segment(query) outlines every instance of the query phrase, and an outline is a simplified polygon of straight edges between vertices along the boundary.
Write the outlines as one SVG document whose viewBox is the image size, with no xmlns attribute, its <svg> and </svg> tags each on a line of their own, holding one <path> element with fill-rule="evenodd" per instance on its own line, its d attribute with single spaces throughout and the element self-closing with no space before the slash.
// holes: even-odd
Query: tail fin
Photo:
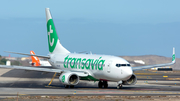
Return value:
<svg viewBox="0 0 180 101">
<path fill-rule="evenodd" d="M 40 62 L 39 58 L 35 56 L 31 56 L 32 62 L 32 66 L 40 66 Z M 34 54 L 35 55 L 34 51 L 30 51 L 30 54 Z"/>
<path fill-rule="evenodd" d="M 49 8 L 46 8 L 46 14 L 47 28 L 48 37 L 49 51 L 51 54 L 56 53 L 66 53 L 64 54 L 69 53 L 70 53 L 67 49 L 62 46 L 59 39 L 58 38 L 58 37 L 55 27 L 51 14 Z"/>
<path fill-rule="evenodd" d="M 173 46 L 173 52 L 172 59 L 172 63 L 175 63 L 176 62 L 175 55 L 175 48 Z"/>
</svg>

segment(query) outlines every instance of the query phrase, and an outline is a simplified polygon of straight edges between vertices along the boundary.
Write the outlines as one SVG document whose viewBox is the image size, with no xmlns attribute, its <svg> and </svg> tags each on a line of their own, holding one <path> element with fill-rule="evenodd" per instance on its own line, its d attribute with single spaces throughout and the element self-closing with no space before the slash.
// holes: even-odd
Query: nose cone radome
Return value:
<svg viewBox="0 0 180 101">
<path fill-rule="evenodd" d="M 132 76 L 133 72 L 131 67 L 127 67 L 129 68 L 124 69 L 124 75 L 126 79 L 128 79 Z"/>
</svg>

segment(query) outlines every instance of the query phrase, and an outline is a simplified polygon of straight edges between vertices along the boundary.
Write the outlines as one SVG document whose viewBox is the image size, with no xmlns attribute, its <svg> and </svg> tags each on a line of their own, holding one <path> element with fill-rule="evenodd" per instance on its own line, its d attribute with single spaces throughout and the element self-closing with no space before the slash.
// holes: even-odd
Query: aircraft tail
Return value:
<svg viewBox="0 0 180 101">
<path fill-rule="evenodd" d="M 173 46 L 173 52 L 172 59 L 172 63 L 175 63 L 176 62 L 175 53 L 175 48 Z"/>
<path fill-rule="evenodd" d="M 40 62 L 39 58 L 35 56 L 31 56 L 32 62 L 32 66 L 40 66 Z M 35 55 L 34 51 L 30 51 L 30 55 L 31 54 Z"/>
<path fill-rule="evenodd" d="M 49 48 L 49 52 L 50 54 L 57 53 L 64 53 L 62 54 L 70 53 L 67 49 L 62 46 L 59 39 L 58 38 L 58 37 L 55 27 L 51 14 L 49 8 L 46 8 L 45 12 L 46 10 L 46 16 L 47 26 L 48 40 Z"/>
</svg>

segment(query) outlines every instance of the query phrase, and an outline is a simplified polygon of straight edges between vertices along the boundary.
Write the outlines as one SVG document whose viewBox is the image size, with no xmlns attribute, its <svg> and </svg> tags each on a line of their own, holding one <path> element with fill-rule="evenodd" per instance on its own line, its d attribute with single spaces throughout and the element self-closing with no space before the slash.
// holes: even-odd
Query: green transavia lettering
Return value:
<svg viewBox="0 0 180 101">
<path fill-rule="evenodd" d="M 84 59 L 80 58 L 75 58 L 69 57 L 69 54 L 68 56 L 64 58 L 64 68 L 68 68 L 68 67 L 76 69 L 85 69 L 90 70 L 88 69 L 97 70 L 103 70 L 103 66 L 105 62 L 105 60 L 101 59 L 103 57 L 99 57 L 99 59 L 94 60 L 96 59 L 90 59 L 82 58 Z"/>
</svg>

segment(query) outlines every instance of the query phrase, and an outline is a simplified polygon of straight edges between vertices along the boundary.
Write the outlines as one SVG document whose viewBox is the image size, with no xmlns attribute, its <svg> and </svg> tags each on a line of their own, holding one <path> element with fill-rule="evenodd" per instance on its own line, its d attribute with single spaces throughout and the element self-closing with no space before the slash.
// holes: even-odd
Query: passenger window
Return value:
<svg viewBox="0 0 180 101">
<path fill-rule="evenodd" d="M 122 65 L 120 64 L 116 64 L 117 67 L 120 67 Z"/>
</svg>

